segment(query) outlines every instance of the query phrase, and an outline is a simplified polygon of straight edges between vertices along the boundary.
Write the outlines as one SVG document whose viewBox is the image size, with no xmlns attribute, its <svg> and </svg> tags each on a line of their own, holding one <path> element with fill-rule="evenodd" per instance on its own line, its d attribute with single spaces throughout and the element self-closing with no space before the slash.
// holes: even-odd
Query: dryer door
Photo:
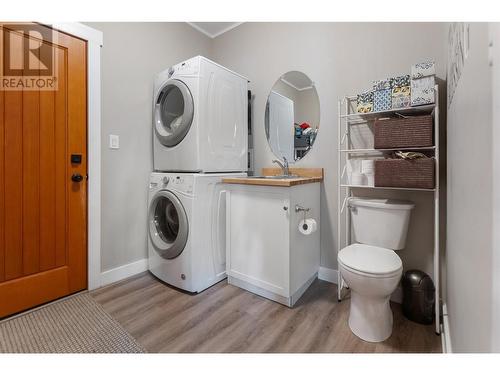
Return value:
<svg viewBox="0 0 500 375">
<path fill-rule="evenodd" d="M 167 147 L 172 147 L 181 142 L 188 132 L 191 126 L 194 112 L 193 99 L 189 89 L 182 81 L 172 79 L 167 81 L 159 91 L 155 99 L 153 119 L 154 123 L 155 133 L 161 143 Z"/>
<path fill-rule="evenodd" d="M 180 255 L 184 249 L 188 238 L 189 225 L 187 216 L 180 200 L 171 192 L 167 190 L 161 190 L 155 195 L 150 204 L 148 217 L 149 223 L 149 233 L 152 244 L 160 256 L 166 259 L 173 259 Z"/>
</svg>

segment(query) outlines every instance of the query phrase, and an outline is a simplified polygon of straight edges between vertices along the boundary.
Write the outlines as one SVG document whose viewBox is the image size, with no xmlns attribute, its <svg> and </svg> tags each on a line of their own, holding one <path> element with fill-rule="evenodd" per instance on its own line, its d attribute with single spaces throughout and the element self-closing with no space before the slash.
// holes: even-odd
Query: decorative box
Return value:
<svg viewBox="0 0 500 375">
<path fill-rule="evenodd" d="M 373 81 L 373 93 L 374 91 L 373 100 L 373 111 L 377 112 L 380 111 L 390 110 L 392 107 L 392 83 L 390 78 L 385 80 Z"/>
<path fill-rule="evenodd" d="M 357 112 L 360 113 L 365 113 L 372 112 L 373 110 L 373 91 L 367 91 L 367 92 L 360 94 L 358 94 L 357 99 Z"/>
<path fill-rule="evenodd" d="M 411 97 L 410 78 L 409 74 L 402 76 L 396 77 L 392 79 L 392 107 L 393 109 L 410 107 L 411 101 Z"/>
<path fill-rule="evenodd" d="M 411 70 L 411 79 L 418 79 L 423 77 L 434 76 L 435 74 L 435 63 L 433 62 L 422 62 L 424 63 L 419 63 L 412 65 Z"/>
<path fill-rule="evenodd" d="M 413 65 L 411 69 L 411 106 L 416 106 L 429 104 L 433 104 L 435 101 L 435 66 L 434 62 L 427 62 Z"/>
<path fill-rule="evenodd" d="M 411 79 L 411 106 L 417 106 L 429 104 L 433 104 L 435 101 L 435 76 L 431 76 L 418 79 Z"/>
</svg>

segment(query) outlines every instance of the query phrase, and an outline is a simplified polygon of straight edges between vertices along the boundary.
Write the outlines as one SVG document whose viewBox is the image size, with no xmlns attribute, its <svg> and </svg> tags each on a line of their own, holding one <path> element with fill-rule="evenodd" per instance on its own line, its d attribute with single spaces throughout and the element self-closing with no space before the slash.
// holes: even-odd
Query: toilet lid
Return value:
<svg viewBox="0 0 500 375">
<path fill-rule="evenodd" d="M 338 255 L 338 260 L 347 267 L 361 272 L 373 274 L 389 274 L 397 271 L 402 268 L 402 262 L 398 255 L 393 250 L 364 244 L 353 244 L 341 250 Z"/>
</svg>

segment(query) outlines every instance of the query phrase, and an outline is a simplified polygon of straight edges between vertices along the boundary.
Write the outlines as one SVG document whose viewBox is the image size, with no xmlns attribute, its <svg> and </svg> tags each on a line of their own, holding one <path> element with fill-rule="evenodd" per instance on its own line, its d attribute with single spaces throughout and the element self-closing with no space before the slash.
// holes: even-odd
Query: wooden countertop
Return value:
<svg viewBox="0 0 500 375">
<path fill-rule="evenodd" d="M 278 179 L 258 178 L 250 176 L 246 177 L 223 178 L 222 183 L 234 184 L 251 185 L 270 186 L 289 187 L 297 185 L 319 182 L 323 181 L 323 168 L 290 168 L 290 175 L 298 175 L 299 177 L 291 179 Z M 282 171 L 280 168 L 262 168 L 262 176 L 272 176 L 281 175 Z"/>
</svg>

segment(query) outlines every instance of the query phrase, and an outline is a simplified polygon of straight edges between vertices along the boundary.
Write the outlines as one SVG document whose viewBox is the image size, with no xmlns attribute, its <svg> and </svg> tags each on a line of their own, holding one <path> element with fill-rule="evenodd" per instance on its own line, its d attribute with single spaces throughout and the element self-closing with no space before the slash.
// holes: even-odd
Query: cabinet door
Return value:
<svg viewBox="0 0 500 375">
<path fill-rule="evenodd" d="M 229 276 L 234 277 L 274 293 L 287 297 L 289 292 L 289 199 L 287 195 L 266 190 L 260 191 L 256 189 L 243 190 L 233 190 L 228 193 L 227 208 L 227 271 Z"/>
</svg>

